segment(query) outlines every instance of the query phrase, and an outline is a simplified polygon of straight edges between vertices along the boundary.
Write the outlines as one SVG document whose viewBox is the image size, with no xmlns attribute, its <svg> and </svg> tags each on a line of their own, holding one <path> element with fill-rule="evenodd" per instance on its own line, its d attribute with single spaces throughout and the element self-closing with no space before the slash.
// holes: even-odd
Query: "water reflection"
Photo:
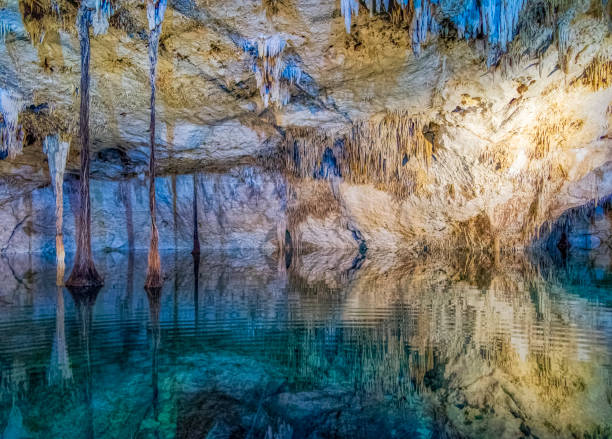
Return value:
<svg viewBox="0 0 612 439">
<path fill-rule="evenodd" d="M 93 378 L 92 375 L 92 331 L 93 309 L 97 298 L 100 291 L 100 287 L 79 288 L 68 288 L 76 309 L 76 317 L 78 332 L 79 349 L 82 356 L 80 364 L 79 373 L 75 388 L 76 394 L 76 400 L 75 402 L 77 406 L 76 415 L 80 415 L 80 418 L 75 426 L 77 430 L 71 433 L 77 437 L 88 438 L 94 438 Z"/>
<path fill-rule="evenodd" d="M 167 277 L 174 278 L 162 290 L 146 292 L 133 285 L 143 285 L 147 259 L 141 255 L 107 254 L 98 258 L 107 283 L 99 293 L 56 289 L 54 266 L 46 261 L 14 258 L 0 268 L 4 285 L 0 289 L 0 427 L 3 437 L 241 437 L 260 438 L 319 437 L 605 437 L 611 434 L 612 404 L 612 275 L 608 261 L 542 256 L 517 256 L 496 261 L 482 255 L 448 255 L 416 260 L 391 255 L 328 253 L 294 256 L 289 268 L 259 253 L 183 255 L 163 254 Z"/>
</svg>

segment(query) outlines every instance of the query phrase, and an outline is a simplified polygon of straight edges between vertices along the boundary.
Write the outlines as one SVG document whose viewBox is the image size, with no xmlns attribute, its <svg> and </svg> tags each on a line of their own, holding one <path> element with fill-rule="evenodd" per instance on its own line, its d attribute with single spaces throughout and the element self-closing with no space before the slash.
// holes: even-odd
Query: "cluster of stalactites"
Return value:
<svg viewBox="0 0 612 439">
<path fill-rule="evenodd" d="M 483 34 L 490 45 L 498 48 L 504 53 L 507 49 L 508 43 L 512 41 L 517 29 L 520 12 L 528 0 L 464 0 L 460 12 L 448 17 L 456 29 L 460 38 L 474 39 Z M 395 0 L 394 4 L 386 0 L 369 0 L 368 7 L 371 12 L 380 12 L 383 8 L 390 13 L 390 8 L 396 7 L 404 9 L 408 8 L 412 14 L 410 29 L 413 51 L 418 54 L 422 43 L 426 40 L 428 34 L 438 34 L 440 27 L 434 15 L 435 8 L 443 3 L 443 0 Z M 359 4 L 357 0 L 341 0 L 341 12 L 344 18 L 347 34 L 350 30 L 352 17 L 358 15 Z"/>
<path fill-rule="evenodd" d="M 612 86 L 612 58 L 599 54 L 591 62 L 586 68 L 583 74 L 579 79 L 583 85 L 590 88 L 595 91 Z"/>
<path fill-rule="evenodd" d="M 81 14 L 86 14 L 84 22 L 92 27 L 94 35 L 101 35 L 107 32 L 109 24 L 109 19 L 112 14 L 112 8 L 110 0 L 83 0 L 79 9 L 79 16 L 77 16 L 77 30 L 80 32 L 84 32 L 86 30 L 81 28 L 78 24 L 81 20 L 80 18 Z"/>
<path fill-rule="evenodd" d="M 150 32 L 162 24 L 167 6 L 167 0 L 147 0 L 147 16 L 149 28 Z"/>
<path fill-rule="evenodd" d="M 499 47 L 503 52 L 507 51 L 507 46 L 514 38 L 519 20 L 519 15 L 528 0 L 469 0 L 464 3 L 463 11 L 450 19 L 456 27 L 460 38 L 471 39 L 475 39 L 481 34 L 487 37 L 487 40 L 491 45 Z"/>
<path fill-rule="evenodd" d="M 60 140 L 57 135 L 51 135 L 46 137 L 43 143 L 43 152 L 48 156 L 48 164 L 53 188 L 56 193 L 59 185 L 63 184 L 63 179 L 69 148 L 69 142 Z"/>
<path fill-rule="evenodd" d="M 23 109 L 24 105 L 23 101 L 20 96 L 14 94 L 7 90 L 0 88 L 0 114 L 2 118 L 0 121 L 0 159 L 5 159 L 6 157 L 13 158 L 22 152 L 23 147 L 24 133 L 22 127 L 18 122 L 19 112 Z"/>
<path fill-rule="evenodd" d="M 337 168 L 332 174 L 340 176 L 353 184 L 372 184 L 401 198 L 414 194 L 422 193 L 429 180 L 427 175 L 433 159 L 433 145 L 423 134 L 425 125 L 421 120 L 405 113 L 390 112 L 371 120 L 356 122 L 348 135 L 338 137 L 313 128 L 287 130 L 282 150 L 285 160 L 285 170 L 299 178 L 320 177 L 331 174 L 323 169 L 331 163 Z"/>
<path fill-rule="evenodd" d="M 167 0 L 147 0 L 147 15 L 149 30 L 149 42 L 148 49 L 150 64 L 150 81 L 152 89 L 155 87 L 155 80 L 157 64 L 159 40 L 162 28 L 162 24 L 167 6 Z"/>
<path fill-rule="evenodd" d="M 355 123 L 352 132 L 345 141 L 346 155 L 344 170 L 344 175 L 350 175 L 350 180 L 357 184 L 371 183 L 402 198 L 415 193 L 420 193 L 427 184 L 427 172 L 433 158 L 433 145 L 423 134 L 425 126 L 421 120 L 405 113 L 389 112 L 381 118 Z"/>
<path fill-rule="evenodd" d="M 369 0 L 368 7 L 371 13 L 386 11 L 390 12 L 390 8 L 394 5 L 402 9 L 409 8 L 412 12 L 411 32 L 412 46 L 415 53 L 419 54 L 421 45 L 426 39 L 429 33 L 438 33 L 439 26 L 433 15 L 433 5 L 439 2 L 436 0 L 396 0 L 395 3 L 390 3 L 390 0 Z M 341 0 L 341 11 L 345 22 L 346 32 L 350 33 L 351 24 L 353 16 L 358 16 L 359 8 L 359 2 L 356 0 Z"/>
<path fill-rule="evenodd" d="M 570 25 L 574 15 L 575 11 L 572 8 L 563 14 L 558 20 L 557 25 L 557 35 L 556 35 L 558 55 L 558 64 L 563 72 L 567 73 L 569 68 L 570 49 L 572 34 L 571 27 Z"/>
<path fill-rule="evenodd" d="M 271 103 L 281 107 L 289 102 L 290 96 L 290 92 L 289 87 L 294 84 L 299 84 L 302 74 L 301 69 L 291 62 L 287 62 L 283 59 L 283 55 L 286 45 L 285 40 L 278 35 L 274 35 L 266 37 L 261 37 L 253 41 L 243 41 L 241 45 L 243 50 L 251 55 L 253 59 L 252 69 L 255 74 L 257 85 L 265 108 L 268 107 Z"/>
<path fill-rule="evenodd" d="M 10 23 L 6 20 L 0 18 L 0 41 L 3 42 L 5 41 L 6 37 L 11 31 L 11 27 Z"/>
</svg>

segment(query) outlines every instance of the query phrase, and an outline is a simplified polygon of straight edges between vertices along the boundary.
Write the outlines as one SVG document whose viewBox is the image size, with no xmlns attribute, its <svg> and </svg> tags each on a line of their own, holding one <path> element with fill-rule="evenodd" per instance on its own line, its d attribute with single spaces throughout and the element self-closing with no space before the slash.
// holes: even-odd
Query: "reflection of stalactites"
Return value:
<svg viewBox="0 0 612 439">
<path fill-rule="evenodd" d="M 56 327 L 50 366 L 47 377 L 49 384 L 62 384 L 72 379 L 72 372 L 69 359 L 65 333 L 65 312 L 63 292 L 62 288 L 58 286 L 57 291 L 56 316 Z M 63 272 L 59 273 L 60 270 L 58 266 L 58 278 L 63 278 Z"/>
<path fill-rule="evenodd" d="M 21 410 L 15 402 L 13 402 L 8 418 L 6 422 L 6 426 L 0 437 L 5 438 L 12 438 L 25 437 L 24 433 L 27 431 L 24 427 L 23 420 L 23 415 Z"/>
<path fill-rule="evenodd" d="M 159 417 L 159 400 L 158 377 L 158 365 L 159 347 L 161 339 L 160 319 L 161 297 L 161 288 L 146 288 L 147 297 L 149 305 L 150 327 L 152 338 L 151 350 L 152 362 L 152 402 L 153 414 L 156 421 Z"/>
<path fill-rule="evenodd" d="M 86 360 L 85 365 L 84 393 L 87 421 L 83 427 L 85 430 L 83 437 L 94 438 L 93 414 L 92 393 L 93 382 L 92 379 L 91 348 L 91 344 L 93 312 L 93 307 L 101 288 L 100 286 L 86 287 L 69 287 L 68 288 L 77 309 L 77 313 L 79 321 L 79 331 L 81 342 L 81 346 Z"/>
<path fill-rule="evenodd" d="M 196 333 L 199 325 L 199 277 L 200 253 L 193 253 L 193 263 L 194 285 L 193 295 L 194 299 L 194 322 Z"/>
<path fill-rule="evenodd" d="M 68 289 L 72 297 L 78 312 L 79 322 L 80 325 L 79 332 L 87 360 L 87 367 L 90 368 L 90 342 L 93 308 L 101 288 L 100 286 L 88 287 L 70 287 L 69 285 Z"/>
</svg>

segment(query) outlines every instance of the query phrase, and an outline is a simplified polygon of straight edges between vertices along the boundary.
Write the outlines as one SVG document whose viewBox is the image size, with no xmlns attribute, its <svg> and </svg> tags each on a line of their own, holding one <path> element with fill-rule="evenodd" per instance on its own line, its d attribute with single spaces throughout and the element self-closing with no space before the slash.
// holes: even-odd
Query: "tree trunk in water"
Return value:
<svg viewBox="0 0 612 439">
<path fill-rule="evenodd" d="M 77 246 L 74 265 L 70 276 L 66 283 L 67 286 L 78 287 L 84 287 L 99 286 L 103 284 L 103 280 L 95 268 L 91 248 L 91 211 L 89 189 L 89 174 L 90 168 L 89 145 L 89 77 L 90 48 L 89 29 L 89 18 L 90 12 L 83 1 L 79 10 L 77 20 L 77 27 L 80 45 L 81 63 L 81 71 L 80 92 L 81 96 L 80 109 L 79 131 L 81 143 L 81 160 L 79 194 L 80 198 L 80 208 L 77 223 Z"/>
<path fill-rule="evenodd" d="M 193 229 L 193 246 L 192 255 L 200 255 L 200 246 L 198 230 L 198 216 L 197 193 L 197 178 L 195 172 L 193 175 L 193 224 L 194 222 Z"/>
<path fill-rule="evenodd" d="M 148 264 L 147 275 L 145 285 L 146 288 L 158 288 L 162 286 L 163 281 L 161 273 L 161 265 L 158 246 L 159 237 L 156 222 L 155 178 L 155 102 L 156 86 L 155 84 L 157 57 L 159 38 L 161 31 L 161 24 L 155 26 L 150 30 L 149 37 L 150 82 L 151 89 L 150 104 L 150 152 L 149 175 L 150 179 L 149 192 L 149 199 L 151 222 L 151 238 L 148 259 Z"/>
</svg>

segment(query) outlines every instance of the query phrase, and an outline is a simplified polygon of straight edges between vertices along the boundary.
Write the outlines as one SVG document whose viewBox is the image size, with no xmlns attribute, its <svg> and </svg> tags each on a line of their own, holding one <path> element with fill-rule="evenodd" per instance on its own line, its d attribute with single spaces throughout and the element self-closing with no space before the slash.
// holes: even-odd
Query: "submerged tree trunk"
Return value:
<svg viewBox="0 0 612 439">
<path fill-rule="evenodd" d="M 153 0 L 148 0 L 147 5 L 147 15 L 149 23 L 149 44 L 148 51 L 150 63 L 150 85 L 151 89 L 150 104 L 150 135 L 149 190 L 149 201 L 151 221 L 151 238 L 148 259 L 148 266 L 145 287 L 150 288 L 160 288 L 163 282 L 161 271 L 161 265 L 159 253 L 159 239 L 156 221 L 155 178 L 155 106 L 156 84 L 155 85 L 159 39 L 161 32 L 161 24 L 166 6 L 166 0 L 160 0 L 156 2 Z"/>
<path fill-rule="evenodd" d="M 192 255 L 200 255 L 200 246 L 198 230 L 198 215 L 197 192 L 197 178 L 195 172 L 193 175 L 193 246 Z"/>
<path fill-rule="evenodd" d="M 102 285 L 103 280 L 95 268 L 91 248 L 91 211 L 89 189 L 90 158 L 89 153 L 89 78 L 90 44 L 89 30 L 90 22 L 90 13 L 85 4 L 81 3 L 77 19 L 77 27 L 80 45 L 81 63 L 80 100 L 80 110 L 79 131 L 81 143 L 81 161 L 79 190 L 80 206 L 77 224 L 77 246 L 74 265 L 70 276 L 65 285 L 76 287 L 84 287 Z"/>
</svg>

